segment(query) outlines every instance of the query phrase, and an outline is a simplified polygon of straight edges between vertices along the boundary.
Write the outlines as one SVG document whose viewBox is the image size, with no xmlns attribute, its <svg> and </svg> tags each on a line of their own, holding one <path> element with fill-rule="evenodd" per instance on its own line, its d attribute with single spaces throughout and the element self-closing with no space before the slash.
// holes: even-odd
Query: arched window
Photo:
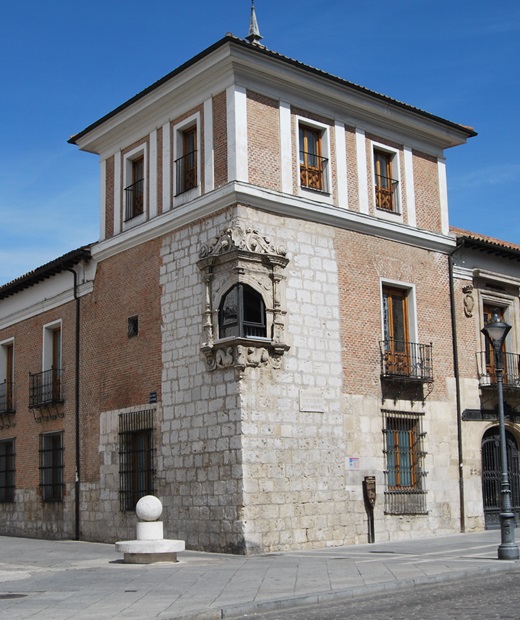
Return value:
<svg viewBox="0 0 520 620">
<path fill-rule="evenodd" d="M 261 294 L 248 285 L 239 283 L 231 288 L 223 297 L 219 309 L 219 338 L 234 337 L 266 337 L 265 305 Z"/>
</svg>

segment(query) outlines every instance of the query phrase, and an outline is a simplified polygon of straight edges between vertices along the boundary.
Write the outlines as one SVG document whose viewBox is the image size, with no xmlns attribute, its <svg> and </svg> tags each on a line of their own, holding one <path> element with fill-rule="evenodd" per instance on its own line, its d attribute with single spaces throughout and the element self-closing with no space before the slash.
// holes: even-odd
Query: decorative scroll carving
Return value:
<svg viewBox="0 0 520 620">
<path fill-rule="evenodd" d="M 203 258 L 225 254 L 236 250 L 240 250 L 254 253 L 286 256 L 287 251 L 283 243 L 275 247 L 269 237 L 262 237 L 256 230 L 251 227 L 245 227 L 236 221 L 232 226 L 228 228 L 218 237 L 214 237 L 206 244 L 202 246 L 199 252 L 199 258 Z"/>
<path fill-rule="evenodd" d="M 280 368 L 281 364 L 281 356 L 288 347 L 286 347 L 282 350 L 276 350 L 267 344 L 265 347 L 258 343 L 238 344 L 229 344 L 221 343 L 216 344 L 212 347 L 203 347 L 203 351 L 205 355 L 208 370 L 212 370 L 228 368 L 232 367 L 239 370 L 243 370 L 247 367 L 261 367 Z"/>
</svg>

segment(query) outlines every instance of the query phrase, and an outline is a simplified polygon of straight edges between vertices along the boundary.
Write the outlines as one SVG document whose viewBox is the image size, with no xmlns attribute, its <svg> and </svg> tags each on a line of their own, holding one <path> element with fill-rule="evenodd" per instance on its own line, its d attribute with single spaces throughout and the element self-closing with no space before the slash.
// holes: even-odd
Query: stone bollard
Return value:
<svg viewBox="0 0 520 620">
<path fill-rule="evenodd" d="M 163 539 L 163 522 L 158 520 L 162 513 L 162 502 L 154 496 L 149 495 L 141 498 L 136 504 L 136 515 L 139 520 L 136 525 L 136 540 L 115 542 L 115 551 L 124 554 L 124 563 L 147 564 L 158 562 L 177 562 L 177 553 L 185 550 L 185 541 Z"/>
</svg>

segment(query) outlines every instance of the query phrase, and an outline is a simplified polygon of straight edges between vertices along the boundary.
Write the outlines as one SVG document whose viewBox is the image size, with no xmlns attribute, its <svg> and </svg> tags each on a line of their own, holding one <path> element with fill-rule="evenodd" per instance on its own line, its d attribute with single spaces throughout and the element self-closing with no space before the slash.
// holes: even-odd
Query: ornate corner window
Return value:
<svg viewBox="0 0 520 620">
<path fill-rule="evenodd" d="M 284 270 L 289 261 L 284 246 L 275 247 L 269 238 L 260 235 L 256 229 L 236 223 L 211 240 L 200 249 L 198 265 L 203 275 L 205 284 L 204 335 L 201 349 L 205 356 L 208 369 L 232 367 L 242 370 L 249 366 L 270 366 L 276 368 L 280 366 L 282 355 L 290 348 L 285 341 L 285 319 L 286 311 Z"/>
</svg>

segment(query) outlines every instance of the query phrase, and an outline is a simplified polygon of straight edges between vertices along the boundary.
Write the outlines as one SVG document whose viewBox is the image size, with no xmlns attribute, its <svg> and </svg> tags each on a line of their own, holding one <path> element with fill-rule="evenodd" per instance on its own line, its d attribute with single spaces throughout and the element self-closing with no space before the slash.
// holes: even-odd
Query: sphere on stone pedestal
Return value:
<svg viewBox="0 0 520 620">
<path fill-rule="evenodd" d="M 161 516 L 163 507 L 161 502 L 156 496 L 148 495 L 141 498 L 136 505 L 136 514 L 139 520 L 149 522 L 158 520 Z"/>
</svg>

